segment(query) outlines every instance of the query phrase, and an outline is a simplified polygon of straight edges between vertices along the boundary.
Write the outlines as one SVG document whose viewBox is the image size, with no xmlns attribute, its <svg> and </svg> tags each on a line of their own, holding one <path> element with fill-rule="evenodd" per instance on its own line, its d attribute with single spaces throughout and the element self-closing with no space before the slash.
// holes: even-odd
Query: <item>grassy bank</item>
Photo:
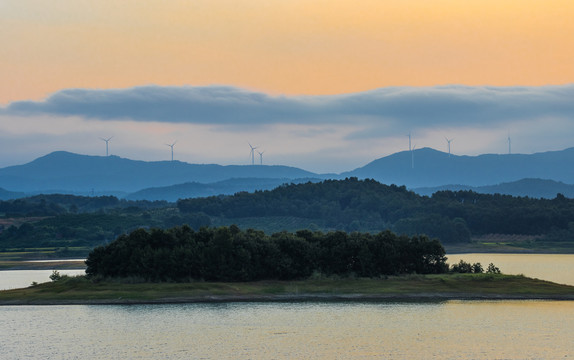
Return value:
<svg viewBox="0 0 574 360">
<path fill-rule="evenodd" d="M 102 282 L 94 283 L 82 277 L 72 277 L 49 283 L 41 284 L 22 289 L 0 291 L 0 304 L 111 304 L 207 302 L 222 301 L 277 301 L 300 300 L 383 300 L 416 299 L 441 300 L 454 299 L 559 299 L 574 300 L 574 287 L 520 276 L 493 274 L 454 274 L 452 275 L 431 275 L 423 276 L 415 275 L 392 277 L 384 279 L 311 279 L 303 281 L 272 281 L 245 283 L 216 283 L 202 282 L 180 283 L 144 283 L 130 284 L 118 282 Z"/>
</svg>

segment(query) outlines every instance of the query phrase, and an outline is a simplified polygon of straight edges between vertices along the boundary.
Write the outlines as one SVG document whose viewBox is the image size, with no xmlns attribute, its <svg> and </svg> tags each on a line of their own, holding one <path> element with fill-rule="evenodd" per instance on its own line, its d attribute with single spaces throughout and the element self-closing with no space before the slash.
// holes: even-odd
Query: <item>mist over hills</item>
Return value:
<svg viewBox="0 0 574 360">
<path fill-rule="evenodd" d="M 241 191 L 269 190 L 285 183 L 315 182 L 327 179 L 342 179 L 347 177 L 370 178 L 385 184 L 403 185 L 422 194 L 428 194 L 442 189 L 459 190 L 469 190 L 491 193 L 498 192 L 511 195 L 553 198 L 558 191 L 569 197 L 574 197 L 570 184 L 574 184 L 574 148 L 533 154 L 490 154 L 475 156 L 458 156 L 427 148 L 412 151 L 404 151 L 380 158 L 354 170 L 338 174 L 318 174 L 293 167 L 277 165 L 239 165 L 191 164 L 178 161 L 163 161 L 149 162 L 122 158 L 115 156 L 90 156 L 61 151 L 51 153 L 26 164 L 0 168 L 0 199 L 20 198 L 26 194 L 51 193 L 113 195 L 129 199 L 164 200 L 174 201 L 180 198 L 230 194 Z"/>
</svg>

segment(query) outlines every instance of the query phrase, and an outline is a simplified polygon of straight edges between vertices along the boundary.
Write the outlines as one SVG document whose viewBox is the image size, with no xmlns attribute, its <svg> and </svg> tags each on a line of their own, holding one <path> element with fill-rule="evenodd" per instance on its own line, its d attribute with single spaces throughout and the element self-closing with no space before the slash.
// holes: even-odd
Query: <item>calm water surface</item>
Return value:
<svg viewBox="0 0 574 360">
<path fill-rule="evenodd" d="M 560 359 L 573 357 L 574 302 L 540 301 L 449 301 L 437 303 L 254 303 L 100 306 L 0 306 L 1 327 L 0 346 L 3 359 L 371 359 Z"/>
<path fill-rule="evenodd" d="M 249 303 L 107 306 L 0 306 L 0 359 L 11 359 L 554 359 L 573 358 L 574 301 L 448 301 L 419 303 Z M 539 255 L 466 254 L 448 256 L 450 264 L 462 259 L 469 262 L 495 263 L 503 272 L 530 276 L 574 285 L 574 255 Z M 26 287 L 33 281 L 48 281 L 52 270 L 0 271 L 0 287 L 5 289 L 11 278 L 19 278 L 20 284 L 7 287 Z"/>
<path fill-rule="evenodd" d="M 541 279 L 563 284 L 574 285 L 574 254 L 494 254 L 487 253 L 483 254 L 447 254 L 449 264 L 458 263 L 461 259 L 471 263 L 480 262 L 486 270 L 489 263 L 494 263 L 504 274 L 522 274 L 529 277 Z"/>
<path fill-rule="evenodd" d="M 53 270 L 5 270 L 0 272 L 0 290 L 3 290 L 29 287 L 33 282 L 42 283 L 51 281 L 49 277 L 52 274 Z M 85 270 L 57 270 L 62 275 L 67 275 L 72 276 L 85 274 Z"/>
</svg>

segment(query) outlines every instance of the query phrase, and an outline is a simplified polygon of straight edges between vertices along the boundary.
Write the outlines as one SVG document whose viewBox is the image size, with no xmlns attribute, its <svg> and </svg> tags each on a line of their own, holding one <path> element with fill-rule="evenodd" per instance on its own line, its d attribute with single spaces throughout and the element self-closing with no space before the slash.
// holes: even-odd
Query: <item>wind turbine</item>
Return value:
<svg viewBox="0 0 574 360">
<path fill-rule="evenodd" d="M 409 139 L 409 151 L 413 150 L 411 148 L 411 135 L 410 131 L 408 135 L 407 135 Z"/>
<path fill-rule="evenodd" d="M 165 144 L 165 145 L 170 147 L 171 149 L 171 161 L 175 160 L 174 159 L 173 152 L 174 145 L 178 142 L 176 141 L 175 141 L 171 144 Z"/>
<path fill-rule="evenodd" d="M 266 151 L 261 152 L 257 151 L 260 157 L 260 165 L 264 164 L 262 163 L 263 153 Z"/>
<path fill-rule="evenodd" d="M 416 144 L 412 147 L 411 152 L 411 164 L 413 170 L 414 168 L 414 152 L 416 148 Z"/>
<path fill-rule="evenodd" d="M 508 135 L 507 139 L 508 143 L 508 153 L 510 156 L 511 152 L 511 139 L 509 135 Z"/>
<path fill-rule="evenodd" d="M 106 157 L 110 156 L 109 155 L 108 149 L 108 145 L 109 141 L 113 138 L 113 136 L 106 139 L 101 137 L 99 138 L 104 141 L 105 141 L 106 145 Z"/>
<path fill-rule="evenodd" d="M 448 148 L 448 153 L 450 159 L 451 153 L 451 142 L 455 139 L 449 139 L 445 137 L 446 142 L 447 140 Z"/>
<path fill-rule="evenodd" d="M 257 148 L 255 145 L 255 147 L 253 146 L 249 143 L 248 143 L 251 149 L 250 156 L 251 154 L 252 164 L 253 166 L 254 164 L 254 150 L 258 149 Z"/>
</svg>

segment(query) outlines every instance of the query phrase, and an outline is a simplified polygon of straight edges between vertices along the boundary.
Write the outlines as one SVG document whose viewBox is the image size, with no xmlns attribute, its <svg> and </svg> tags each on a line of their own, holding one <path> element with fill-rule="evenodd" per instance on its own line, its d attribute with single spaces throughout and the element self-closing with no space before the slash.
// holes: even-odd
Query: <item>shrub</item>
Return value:
<svg viewBox="0 0 574 360">
<path fill-rule="evenodd" d="M 499 268 L 497 267 L 492 263 L 490 263 L 487 268 L 486 273 L 491 274 L 500 274 L 501 272 Z"/>
</svg>

